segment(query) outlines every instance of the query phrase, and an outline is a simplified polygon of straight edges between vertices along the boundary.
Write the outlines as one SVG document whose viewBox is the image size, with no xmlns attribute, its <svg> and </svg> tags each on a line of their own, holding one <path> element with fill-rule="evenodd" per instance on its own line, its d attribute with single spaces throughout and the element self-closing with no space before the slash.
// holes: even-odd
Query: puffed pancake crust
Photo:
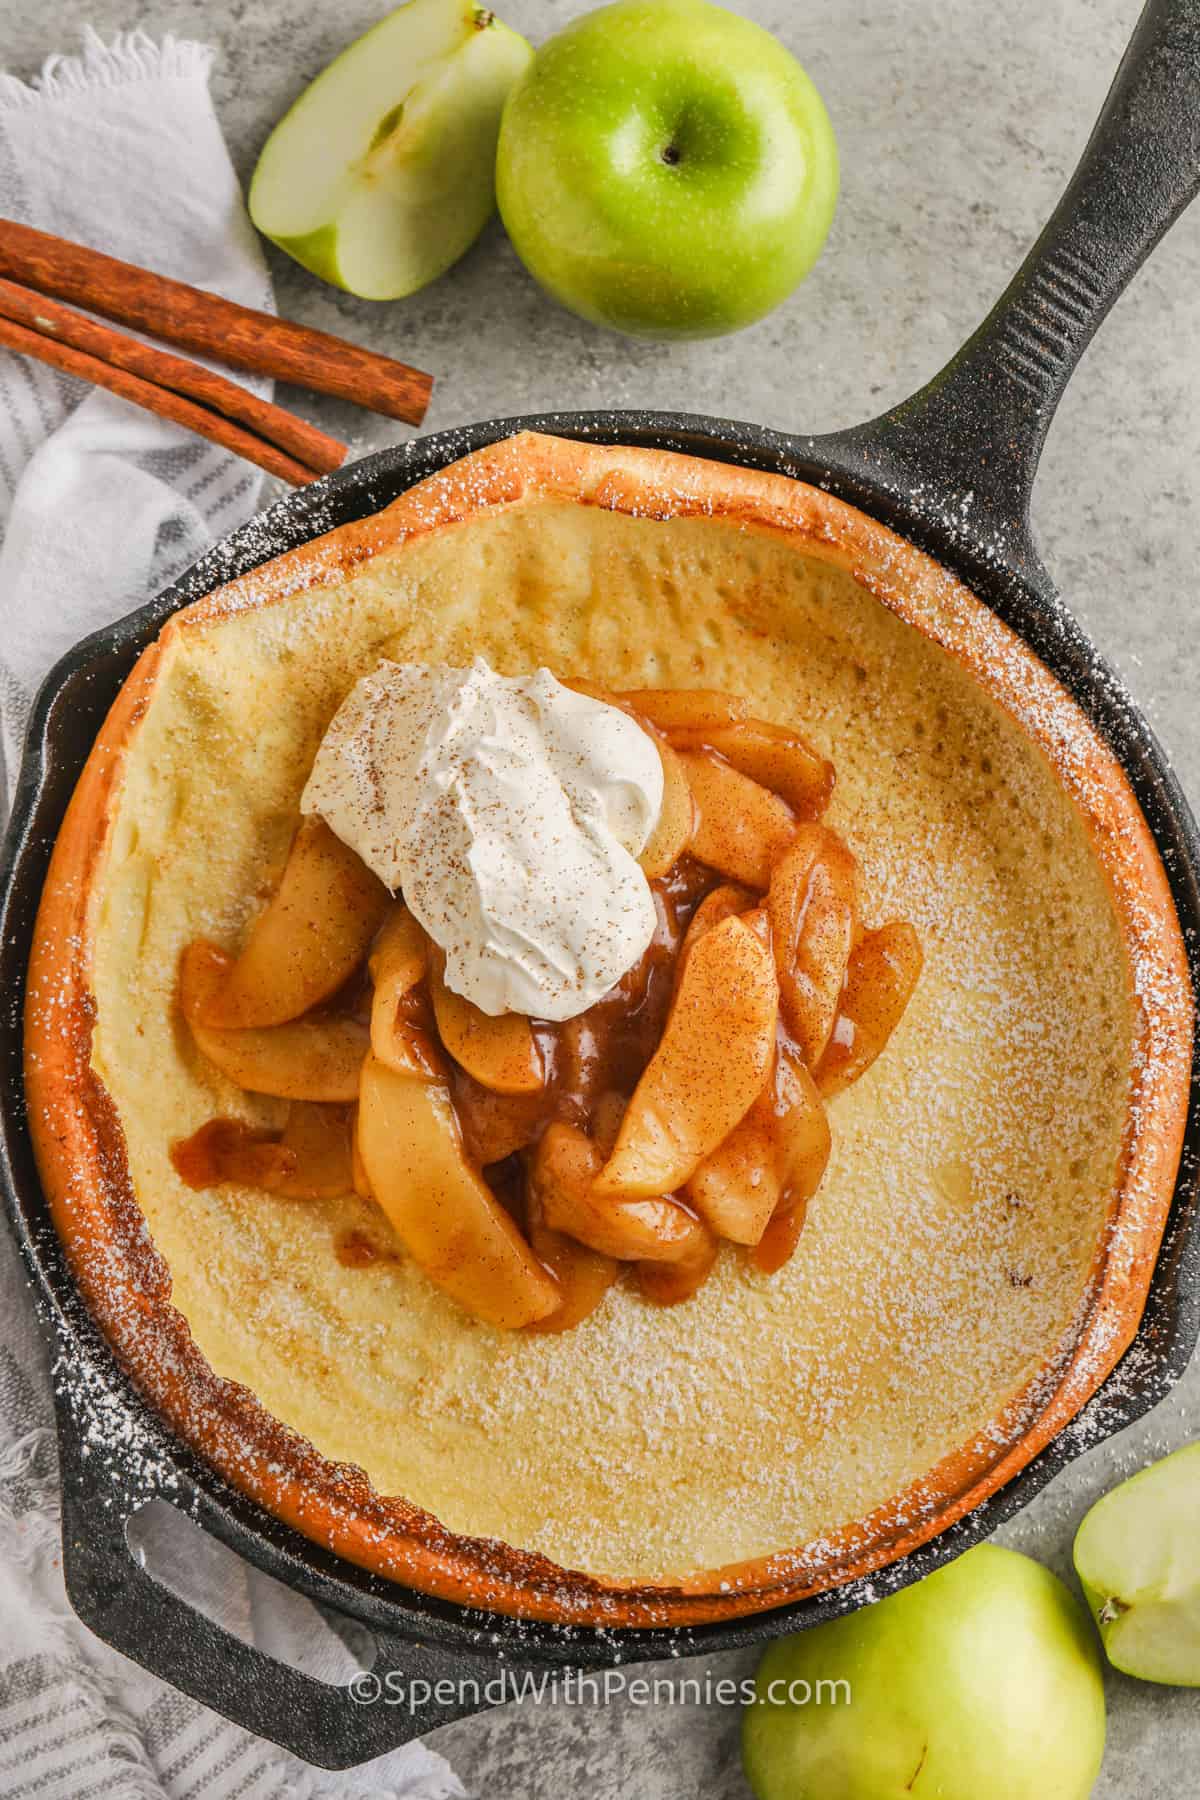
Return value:
<svg viewBox="0 0 1200 1800">
<path fill-rule="evenodd" d="M 528 1617 L 614 1624 L 681 1624 L 758 1611 L 876 1568 L 937 1533 L 1011 1478 L 1084 1405 L 1136 1334 L 1180 1156 L 1190 1066 L 1192 999 L 1181 935 L 1155 845 L 1119 765 L 1073 701 L 1023 643 L 938 565 L 862 514 L 801 482 L 675 455 L 525 435 L 499 443 L 435 475 L 379 513 L 271 562 L 173 616 L 123 686 L 84 771 L 55 848 L 32 955 L 27 1024 L 27 1096 L 43 1182 L 84 1298 L 125 1366 L 184 1441 L 271 1512 L 350 1560 L 429 1593 Z M 198 936 L 232 947 L 283 864 L 312 756 L 339 701 L 379 657 L 465 665 L 478 652 L 506 675 L 548 667 L 615 687 L 725 688 L 748 698 L 754 715 L 799 727 L 838 768 L 830 820 L 860 860 L 874 917 L 913 920 L 925 950 L 924 976 L 885 1056 L 832 1104 L 834 1155 L 794 1258 L 772 1278 L 730 1254 L 690 1303 L 665 1310 L 618 1286 L 580 1327 L 554 1336 L 498 1330 L 468 1317 L 403 1256 L 383 1216 L 361 1197 L 304 1204 L 243 1188 L 188 1189 L 173 1171 L 168 1146 L 218 1112 L 272 1124 L 279 1103 L 243 1095 L 198 1056 L 175 1004 L 179 953 Z M 334 1252 L 348 1230 L 363 1228 L 397 1253 L 350 1268 Z"/>
</svg>

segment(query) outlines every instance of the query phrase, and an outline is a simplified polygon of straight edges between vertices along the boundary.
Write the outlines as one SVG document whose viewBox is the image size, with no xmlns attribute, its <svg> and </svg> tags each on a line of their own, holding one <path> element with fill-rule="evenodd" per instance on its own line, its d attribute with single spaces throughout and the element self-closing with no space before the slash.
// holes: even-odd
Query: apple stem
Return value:
<svg viewBox="0 0 1200 1800">
<path fill-rule="evenodd" d="M 1131 1608 L 1116 1596 L 1109 1596 L 1105 1601 L 1098 1615 L 1100 1624 L 1112 1624 Z"/>
<path fill-rule="evenodd" d="M 669 143 L 661 150 L 661 160 L 666 164 L 673 166 L 678 164 L 681 160 L 681 152 L 675 144 Z"/>
</svg>

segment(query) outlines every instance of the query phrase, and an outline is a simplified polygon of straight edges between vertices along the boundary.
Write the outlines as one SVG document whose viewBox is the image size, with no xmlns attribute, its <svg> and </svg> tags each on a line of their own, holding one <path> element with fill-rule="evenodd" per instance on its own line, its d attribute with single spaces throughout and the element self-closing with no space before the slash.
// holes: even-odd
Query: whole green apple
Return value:
<svg viewBox="0 0 1200 1800">
<path fill-rule="evenodd" d="M 757 1699 L 744 1712 L 743 1748 L 746 1773 L 758 1800 L 1035 1800 L 1087 1800 L 1099 1769 L 1105 1741 L 1105 1705 L 1099 1653 L 1084 1610 L 1055 1575 L 1028 1558 L 990 1544 L 977 1547 L 927 1578 L 865 1609 L 774 1644 L 762 1659 L 756 1679 Z"/>
<path fill-rule="evenodd" d="M 616 0 L 570 25 L 540 49 L 509 95 L 501 120 L 496 191 L 502 218 L 518 253 L 536 279 L 570 309 L 595 322 L 649 338 L 696 338 L 727 333 L 759 319 L 784 299 L 807 273 L 821 252 L 835 209 L 838 185 L 837 145 L 821 98 L 801 66 L 767 31 L 705 0 Z"/>
</svg>

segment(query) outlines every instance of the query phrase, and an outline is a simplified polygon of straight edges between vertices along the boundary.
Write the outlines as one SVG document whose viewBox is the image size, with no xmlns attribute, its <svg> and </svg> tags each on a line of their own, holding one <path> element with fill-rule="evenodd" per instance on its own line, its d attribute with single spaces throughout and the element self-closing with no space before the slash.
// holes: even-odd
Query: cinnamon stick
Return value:
<svg viewBox="0 0 1200 1800">
<path fill-rule="evenodd" d="M 370 410 L 416 425 L 424 418 L 432 387 L 432 376 L 331 335 L 281 319 L 16 222 L 0 218 L 0 275 L 222 363 L 351 401 Z"/>
<path fill-rule="evenodd" d="M 244 427 L 217 412 L 50 337 L 0 316 L 0 344 L 104 388 L 156 415 L 172 421 L 228 449 L 296 486 L 317 480 L 319 472 L 299 462 Z"/>
<path fill-rule="evenodd" d="M 217 372 L 127 335 L 18 284 L 0 278 L 0 316 L 157 385 L 193 399 L 212 410 L 242 422 L 256 434 L 319 474 L 341 467 L 347 453 L 345 445 L 287 411 L 273 405 Z"/>
</svg>

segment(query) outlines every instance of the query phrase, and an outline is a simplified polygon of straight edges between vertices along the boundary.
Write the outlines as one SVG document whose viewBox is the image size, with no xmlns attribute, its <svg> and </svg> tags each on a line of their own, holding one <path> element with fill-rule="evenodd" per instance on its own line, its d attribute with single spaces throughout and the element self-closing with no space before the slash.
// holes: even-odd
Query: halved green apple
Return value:
<svg viewBox="0 0 1200 1800">
<path fill-rule="evenodd" d="M 409 0 L 352 44 L 306 89 L 267 140 L 250 186 L 249 210 L 256 227 L 310 271 L 362 298 L 385 300 L 410 295 L 442 274 L 474 241 L 495 208 L 494 166 L 501 111 L 510 89 L 533 55 L 529 44 L 474 0 Z"/>
<path fill-rule="evenodd" d="M 1113 1666 L 1138 1679 L 1169 1685 L 1200 1687 L 1200 1445 L 1199 1441 L 1182 1448 L 1131 1477 L 1098 1501 L 1085 1517 L 1074 1542 L 1075 1566 Z"/>
</svg>

